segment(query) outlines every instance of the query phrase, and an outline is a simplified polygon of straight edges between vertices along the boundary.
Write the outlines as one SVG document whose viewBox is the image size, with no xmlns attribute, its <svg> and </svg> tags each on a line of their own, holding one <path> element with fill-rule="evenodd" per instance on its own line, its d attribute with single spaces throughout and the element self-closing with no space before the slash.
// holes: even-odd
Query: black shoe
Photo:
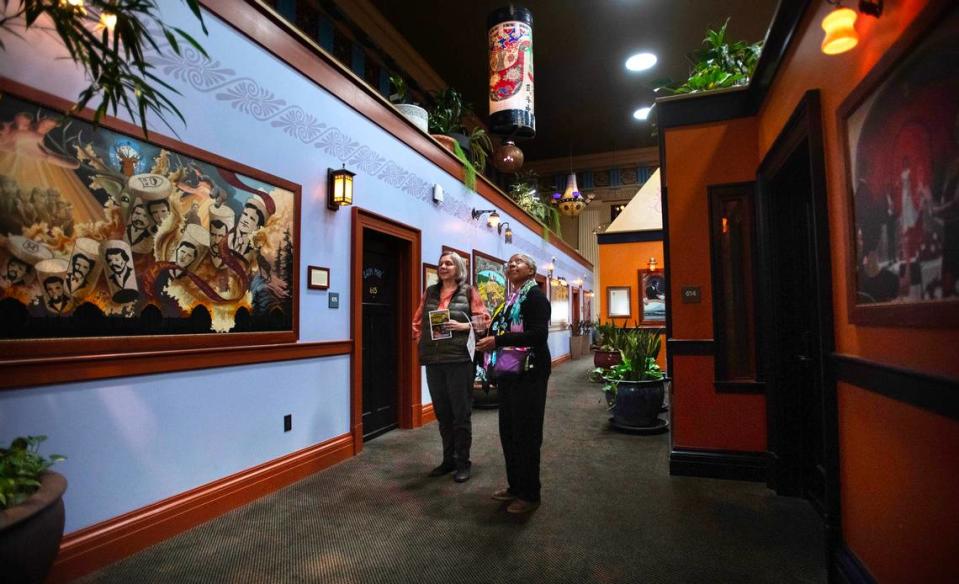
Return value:
<svg viewBox="0 0 959 584">
<path fill-rule="evenodd" d="M 432 469 L 428 474 L 428 477 L 439 477 L 447 474 L 455 470 L 455 466 L 451 464 L 444 463 Z"/>
<path fill-rule="evenodd" d="M 458 469 L 453 476 L 453 480 L 458 483 L 464 482 L 470 479 L 471 473 L 471 466 L 466 466 L 466 467 Z"/>
</svg>

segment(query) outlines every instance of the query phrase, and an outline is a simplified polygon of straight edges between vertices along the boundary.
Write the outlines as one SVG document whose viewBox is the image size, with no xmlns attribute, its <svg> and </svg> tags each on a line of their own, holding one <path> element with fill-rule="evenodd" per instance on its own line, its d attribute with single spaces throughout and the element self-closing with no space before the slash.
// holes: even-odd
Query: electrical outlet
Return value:
<svg viewBox="0 0 959 584">
<path fill-rule="evenodd" d="M 291 431 L 292 427 L 292 414 L 288 414 L 286 415 L 285 415 L 283 420 L 284 428 L 284 432 L 288 432 Z"/>
</svg>

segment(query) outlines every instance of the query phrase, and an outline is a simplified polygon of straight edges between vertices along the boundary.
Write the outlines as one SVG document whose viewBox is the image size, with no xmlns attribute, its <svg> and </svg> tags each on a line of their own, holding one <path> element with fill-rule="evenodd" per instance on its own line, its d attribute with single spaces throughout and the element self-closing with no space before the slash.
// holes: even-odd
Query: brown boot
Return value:
<svg viewBox="0 0 959 584">
<path fill-rule="evenodd" d="M 516 498 L 506 509 L 508 513 L 515 514 L 523 514 L 536 510 L 540 505 L 540 501 L 528 501 Z"/>
</svg>

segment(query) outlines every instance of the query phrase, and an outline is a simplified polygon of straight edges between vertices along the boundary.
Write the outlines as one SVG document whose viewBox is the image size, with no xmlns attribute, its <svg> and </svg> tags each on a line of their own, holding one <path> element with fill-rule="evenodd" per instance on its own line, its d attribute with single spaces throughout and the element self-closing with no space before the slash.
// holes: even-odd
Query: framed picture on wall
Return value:
<svg viewBox="0 0 959 584">
<path fill-rule="evenodd" d="M 645 325 L 665 323 L 667 290 L 665 277 L 663 270 L 653 270 L 641 269 L 639 273 L 639 288 L 641 292 L 641 307 L 640 322 Z"/>
<path fill-rule="evenodd" d="M 632 316 L 631 311 L 631 288 L 627 286 L 610 286 L 606 288 L 607 296 L 607 316 L 610 318 L 628 318 Z"/>
<path fill-rule="evenodd" d="M 439 277 L 436 265 L 423 262 L 422 267 L 422 283 L 424 292 L 430 286 L 439 283 Z"/>
<path fill-rule="evenodd" d="M 466 283 L 471 284 L 472 282 L 471 278 L 472 274 L 471 261 L 471 255 L 463 251 L 444 245 L 442 248 L 442 253 L 453 252 L 460 256 L 464 261 L 466 265 Z"/>
<path fill-rule="evenodd" d="M 300 186 L 152 132 L 148 141 L 135 126 L 109 117 L 95 130 L 89 110 L 67 119 L 61 113 L 72 104 L 5 79 L 0 86 L 0 126 L 17 147 L 0 149 L 0 241 L 0 322 L 4 323 L 0 345 L 6 358 L 116 355 L 124 353 L 286 343 L 298 340 L 298 319 Z"/>
<path fill-rule="evenodd" d="M 959 6 L 942 10 L 943 3 L 935 3 L 925 11 L 837 110 L 845 158 L 848 210 L 848 298 L 850 322 L 861 325 L 943 327 L 959 325 L 959 140 L 956 133 L 959 105 Z"/>
<path fill-rule="evenodd" d="M 473 284 L 491 315 L 497 306 L 505 301 L 508 285 L 505 274 L 505 262 L 501 260 L 474 249 L 473 254 Z"/>
<path fill-rule="evenodd" d="M 549 279 L 549 296 L 551 308 L 551 325 L 561 325 L 565 326 L 569 322 L 570 316 L 570 296 L 569 285 L 565 280 L 557 279 Z"/>
</svg>

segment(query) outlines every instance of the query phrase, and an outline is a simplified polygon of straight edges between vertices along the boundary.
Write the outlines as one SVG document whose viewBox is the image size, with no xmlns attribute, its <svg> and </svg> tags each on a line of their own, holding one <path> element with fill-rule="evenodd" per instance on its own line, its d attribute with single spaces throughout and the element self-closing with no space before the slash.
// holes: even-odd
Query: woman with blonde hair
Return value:
<svg viewBox="0 0 959 584">
<path fill-rule="evenodd" d="M 418 344 L 420 363 L 426 366 L 427 382 L 443 445 L 443 461 L 428 473 L 430 477 L 437 477 L 455 471 L 454 480 L 463 483 L 470 478 L 471 466 L 470 456 L 471 434 L 472 390 L 475 374 L 475 367 L 467 346 L 472 326 L 472 317 L 477 316 L 484 322 L 489 320 L 488 310 L 473 287 L 466 283 L 468 274 L 464 260 L 455 252 L 446 252 L 439 257 L 437 270 L 440 282 L 427 288 L 413 317 L 412 325 L 414 339 Z M 433 335 L 434 326 L 430 319 L 430 312 L 449 309 L 449 321 L 437 326 L 439 334 Z"/>
</svg>

